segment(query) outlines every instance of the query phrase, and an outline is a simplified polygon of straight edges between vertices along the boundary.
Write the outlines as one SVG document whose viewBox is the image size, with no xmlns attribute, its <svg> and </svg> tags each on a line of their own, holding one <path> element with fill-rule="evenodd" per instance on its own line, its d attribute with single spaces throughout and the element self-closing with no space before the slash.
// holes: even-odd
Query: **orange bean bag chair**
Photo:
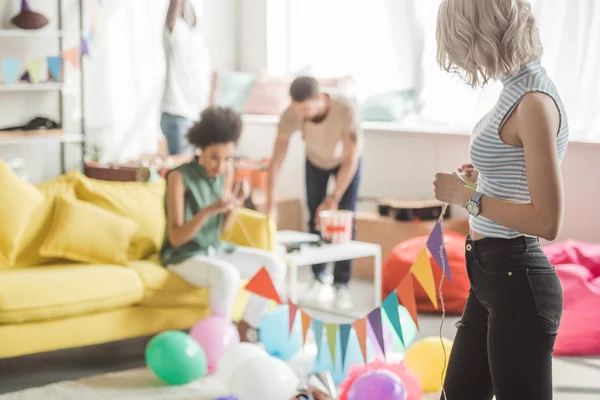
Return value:
<svg viewBox="0 0 600 400">
<path fill-rule="evenodd" d="M 466 235 L 447 231 L 444 235 L 444 241 L 452 277 L 452 282 L 445 276 L 442 289 L 446 312 L 450 314 L 462 314 L 470 288 L 470 284 L 466 269 L 465 250 L 464 250 Z M 402 242 L 395 247 L 383 264 L 382 279 L 382 290 L 384 299 L 396 289 L 401 280 L 408 274 L 412 265 L 419 253 L 426 245 L 429 236 L 422 236 Z M 424 312 L 441 312 L 441 305 L 438 298 L 438 308 L 436 309 L 423 289 L 415 280 L 414 284 L 417 310 Z M 429 252 L 429 257 L 433 272 L 437 297 L 439 296 L 438 290 L 442 274 L 442 270 Z"/>
</svg>

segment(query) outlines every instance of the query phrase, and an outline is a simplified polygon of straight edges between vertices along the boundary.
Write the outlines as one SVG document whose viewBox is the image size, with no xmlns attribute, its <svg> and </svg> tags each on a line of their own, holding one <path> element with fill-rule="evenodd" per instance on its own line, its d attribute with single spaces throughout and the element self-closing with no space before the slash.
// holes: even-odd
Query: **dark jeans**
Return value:
<svg viewBox="0 0 600 400">
<path fill-rule="evenodd" d="M 491 400 L 494 394 L 497 400 L 552 400 L 552 355 L 563 306 L 562 288 L 554 268 L 544 254 L 536 238 L 519 237 L 513 240 L 488 238 L 476 241 L 467 240 L 466 245 L 467 272 L 471 283 L 471 289 L 451 352 L 450 361 L 444 385 L 448 400 Z"/>
<path fill-rule="evenodd" d="M 331 176 L 335 177 L 339 170 L 339 167 L 329 170 L 324 170 L 315 166 L 307 160 L 305 173 L 307 201 L 310 215 L 309 228 L 311 233 L 321 234 L 315 228 L 315 223 L 316 211 L 318 207 L 325 199 L 327 195 L 327 188 L 329 180 Z M 359 162 L 356 172 L 350 184 L 339 202 L 338 209 L 345 210 L 355 211 L 360 180 L 361 162 Z M 350 281 L 352 260 L 340 261 L 335 263 L 334 274 L 334 285 L 345 285 Z M 326 264 L 317 264 L 312 267 L 314 275 L 316 279 L 321 279 L 326 268 Z M 355 225 L 354 223 L 352 238 L 355 238 Z"/>
</svg>

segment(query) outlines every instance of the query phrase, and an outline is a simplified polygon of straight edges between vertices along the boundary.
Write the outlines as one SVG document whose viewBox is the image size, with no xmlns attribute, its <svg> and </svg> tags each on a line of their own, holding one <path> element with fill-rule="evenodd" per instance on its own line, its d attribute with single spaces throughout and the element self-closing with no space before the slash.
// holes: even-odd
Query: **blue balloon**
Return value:
<svg viewBox="0 0 600 400">
<path fill-rule="evenodd" d="M 297 353 L 302 348 L 302 330 L 300 317 L 300 313 L 297 314 L 291 334 L 289 332 L 289 306 L 283 305 L 277 307 L 269 313 L 265 315 L 261 321 L 259 328 L 259 340 L 264 346 L 267 353 L 284 361 L 289 359 Z"/>
<path fill-rule="evenodd" d="M 340 385 L 347 377 L 351 367 L 358 364 L 364 364 L 362 353 L 355 331 L 351 329 L 351 333 L 349 337 L 344 368 L 342 368 L 342 360 L 340 334 L 337 335 L 336 344 L 335 367 L 332 363 L 328 341 L 325 334 L 321 343 L 320 350 L 314 362 L 314 373 L 325 371 L 329 371 L 335 384 Z M 367 362 L 372 362 L 375 358 L 375 353 L 371 343 L 367 340 Z"/>
</svg>

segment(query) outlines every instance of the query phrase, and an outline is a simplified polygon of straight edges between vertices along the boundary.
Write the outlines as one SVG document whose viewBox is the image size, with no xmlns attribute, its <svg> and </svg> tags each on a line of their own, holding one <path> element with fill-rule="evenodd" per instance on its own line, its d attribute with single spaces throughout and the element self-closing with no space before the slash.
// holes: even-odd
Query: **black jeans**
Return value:
<svg viewBox="0 0 600 400">
<path fill-rule="evenodd" d="M 497 239 L 489 238 L 473 241 L 468 239 L 466 243 L 467 272 L 471 283 L 471 289 L 452 349 L 444 386 L 448 400 L 491 400 L 494 394 L 497 400 L 552 400 L 552 355 L 563 306 L 562 288 L 554 268 L 543 253 L 538 240 L 534 238 L 519 237 L 515 239 Z"/>
<path fill-rule="evenodd" d="M 327 195 L 327 188 L 330 177 L 336 175 L 339 170 L 339 167 L 329 170 L 324 170 L 313 165 L 310 161 L 306 160 L 306 169 L 305 173 L 307 201 L 310 215 L 309 228 L 311 233 L 320 234 L 315 228 L 315 223 L 316 211 L 318 207 L 325 199 Z M 361 162 L 359 162 L 356 172 L 351 182 L 342 197 L 337 208 L 345 210 L 355 211 L 360 180 Z M 334 285 L 345 285 L 350 281 L 352 260 L 339 261 L 335 263 L 334 274 Z M 317 264 L 312 267 L 315 278 L 320 280 L 326 268 L 326 264 Z M 353 228 L 352 238 L 355 239 L 355 224 Z"/>
</svg>

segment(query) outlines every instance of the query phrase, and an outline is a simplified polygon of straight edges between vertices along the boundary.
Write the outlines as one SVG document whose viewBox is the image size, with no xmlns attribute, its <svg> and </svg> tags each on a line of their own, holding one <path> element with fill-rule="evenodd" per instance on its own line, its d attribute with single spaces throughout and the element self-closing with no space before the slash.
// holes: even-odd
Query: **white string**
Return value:
<svg viewBox="0 0 600 400">
<path fill-rule="evenodd" d="M 447 356 L 443 338 L 443 329 L 446 313 L 444 299 L 442 289 L 443 284 L 445 276 L 446 263 L 446 259 L 444 256 L 444 252 L 445 248 L 444 243 L 443 231 L 441 231 L 441 244 L 439 250 L 439 258 L 442 262 L 442 274 L 439 286 L 439 299 L 442 309 L 441 324 L 440 322 L 439 334 L 440 342 L 442 346 L 444 357 L 443 367 L 441 375 L 441 383 L 443 398 L 446 400 L 448 400 L 444 386 L 444 376 L 446 372 Z M 437 222 L 440 223 L 440 229 L 445 214 L 448 206 L 445 202 L 442 207 L 441 214 Z"/>
</svg>

